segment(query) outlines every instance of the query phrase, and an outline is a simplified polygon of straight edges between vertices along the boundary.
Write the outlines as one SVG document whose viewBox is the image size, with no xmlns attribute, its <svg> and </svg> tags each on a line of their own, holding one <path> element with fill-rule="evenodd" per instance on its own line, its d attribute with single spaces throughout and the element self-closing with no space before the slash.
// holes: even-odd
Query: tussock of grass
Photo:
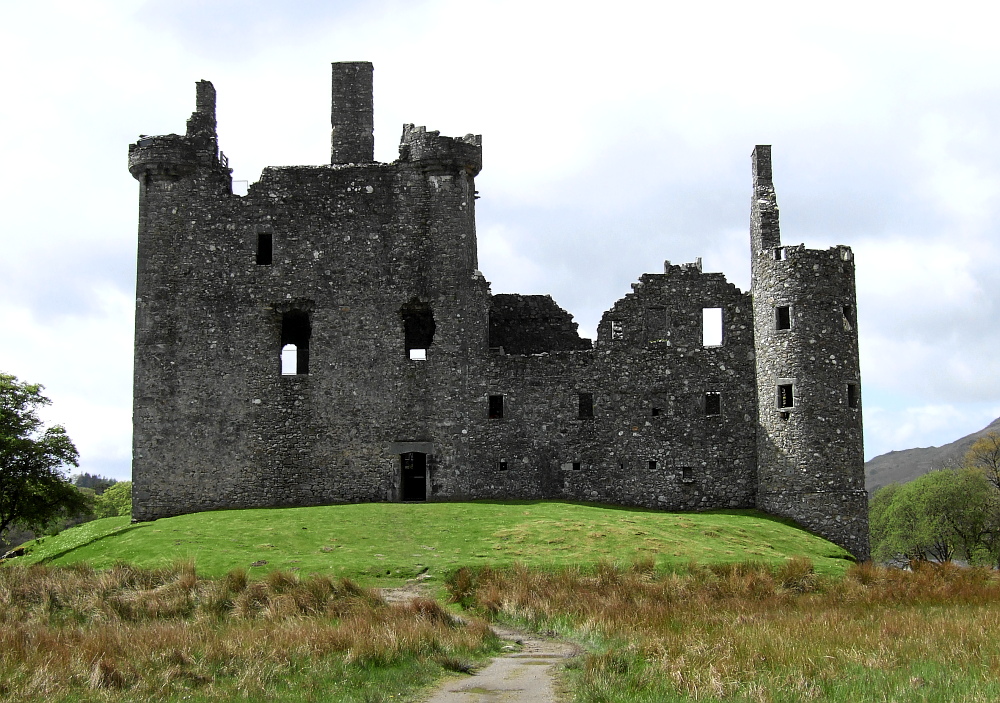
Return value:
<svg viewBox="0 0 1000 703">
<path fill-rule="evenodd" d="M 772 702 L 810 700 L 849 701 L 964 700 L 996 700 L 1000 694 L 1000 575 L 993 571 L 928 565 L 909 572 L 863 565 L 852 567 L 844 578 L 817 576 L 806 559 L 798 559 L 776 568 L 758 563 L 693 565 L 685 572 L 655 572 L 644 562 L 628 568 L 601 563 L 594 568 L 546 572 L 519 567 L 458 571 L 450 581 L 453 598 L 494 618 L 514 621 L 540 631 L 553 630 L 580 640 L 592 651 L 572 663 L 567 674 L 579 701 L 593 703 L 712 700 Z"/>
<path fill-rule="evenodd" d="M 434 601 L 419 600 L 406 604 L 388 604 L 374 591 L 343 580 L 273 571 L 262 581 L 249 581 L 245 571 L 235 571 L 218 580 L 201 579 L 190 562 L 150 571 L 122 563 L 100 572 L 82 564 L 67 568 L 41 566 L 0 568 L 0 700 L 113 700 L 158 701 L 175 697 L 199 702 L 237 698 L 297 700 L 383 700 L 425 685 L 444 670 L 467 670 L 475 660 L 496 648 L 498 642 L 483 622 L 459 623 Z"/>
</svg>

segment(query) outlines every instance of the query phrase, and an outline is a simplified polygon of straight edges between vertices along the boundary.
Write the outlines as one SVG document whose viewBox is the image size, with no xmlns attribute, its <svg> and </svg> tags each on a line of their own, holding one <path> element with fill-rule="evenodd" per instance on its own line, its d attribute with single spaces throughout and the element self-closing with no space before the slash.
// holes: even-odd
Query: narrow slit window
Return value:
<svg viewBox="0 0 1000 703">
<path fill-rule="evenodd" d="M 775 309 L 775 314 L 776 330 L 786 330 L 790 329 L 791 325 L 790 306 L 777 306 Z"/>
<path fill-rule="evenodd" d="M 257 233 L 256 265 L 271 265 L 273 256 L 273 242 L 271 233 Z"/>
<path fill-rule="evenodd" d="M 504 416 L 504 395 L 490 395 L 488 398 L 488 419 L 502 419 Z"/>
<path fill-rule="evenodd" d="M 281 361 L 282 375 L 309 375 L 309 343 L 311 335 L 311 325 L 309 313 L 301 310 L 292 310 L 282 314 L 281 339 Z M 290 358 L 286 361 L 286 357 L 292 357 L 294 354 L 294 361 Z"/>
<path fill-rule="evenodd" d="M 703 346 L 707 347 L 723 345 L 723 319 L 722 308 L 703 308 Z"/>
<path fill-rule="evenodd" d="M 859 399 L 858 386 L 850 382 L 847 386 L 847 400 L 849 408 L 856 409 L 859 407 Z"/>
<path fill-rule="evenodd" d="M 623 326 L 621 321 L 617 320 L 611 320 L 611 334 L 612 340 L 622 340 L 624 337 Z"/>
<path fill-rule="evenodd" d="M 721 416 L 721 392 L 706 392 L 704 400 L 705 416 Z"/>
<path fill-rule="evenodd" d="M 592 419 L 594 416 L 594 401 L 592 393 L 578 393 L 578 415 L 579 419 Z"/>
<path fill-rule="evenodd" d="M 794 395 L 793 384 L 779 384 L 777 387 L 777 396 L 778 408 L 782 409 L 794 407 Z"/>
</svg>

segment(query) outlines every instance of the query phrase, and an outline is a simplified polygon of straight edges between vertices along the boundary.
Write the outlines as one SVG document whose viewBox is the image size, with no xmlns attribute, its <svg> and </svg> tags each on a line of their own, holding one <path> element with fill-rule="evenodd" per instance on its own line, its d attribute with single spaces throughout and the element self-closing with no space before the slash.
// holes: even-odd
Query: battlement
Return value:
<svg viewBox="0 0 1000 703">
<path fill-rule="evenodd" d="M 191 140 L 176 134 L 156 136 L 141 135 L 138 141 L 129 146 L 128 163 L 129 173 L 138 180 L 174 180 L 190 175 L 196 169 L 198 162 L 198 154 Z"/>
<path fill-rule="evenodd" d="M 459 138 L 441 136 L 439 131 L 427 131 L 426 127 L 404 124 L 399 149 L 401 162 L 428 165 L 454 166 L 465 170 L 472 176 L 478 175 L 482 167 L 482 144 L 481 135 L 468 134 Z"/>
</svg>

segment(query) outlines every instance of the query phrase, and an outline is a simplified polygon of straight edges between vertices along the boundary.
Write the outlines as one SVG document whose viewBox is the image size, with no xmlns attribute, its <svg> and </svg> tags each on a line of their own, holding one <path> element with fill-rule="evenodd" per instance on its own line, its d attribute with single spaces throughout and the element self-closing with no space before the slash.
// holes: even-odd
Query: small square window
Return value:
<svg viewBox="0 0 1000 703">
<path fill-rule="evenodd" d="M 581 470 L 582 466 L 581 462 L 573 462 L 572 465 L 572 470 L 577 471 Z"/>
<path fill-rule="evenodd" d="M 655 460 L 649 460 L 648 463 L 648 467 L 649 471 L 655 471 L 657 468 L 657 461 Z"/>
<path fill-rule="evenodd" d="M 617 320 L 611 320 L 611 336 L 612 340 L 622 340 L 624 337 L 623 326 L 621 321 Z"/>
<path fill-rule="evenodd" d="M 790 408 L 794 407 L 794 395 L 793 384 L 779 384 L 777 387 L 777 400 L 778 408 Z"/>
<path fill-rule="evenodd" d="M 504 395 L 490 395 L 488 398 L 488 419 L 502 419 L 504 416 Z"/>
<path fill-rule="evenodd" d="M 717 392 L 707 392 L 705 395 L 705 403 L 704 407 L 706 416 L 721 416 L 721 393 Z"/>
<path fill-rule="evenodd" d="M 653 417 L 660 416 L 662 413 L 662 408 L 658 407 L 652 407 L 651 412 L 651 416 L 655 416 Z"/>
<path fill-rule="evenodd" d="M 498 471 L 507 471 L 508 467 L 507 461 L 505 460 L 499 460 L 497 466 Z"/>
<path fill-rule="evenodd" d="M 592 393 L 578 393 L 578 415 L 579 419 L 592 419 L 594 416 L 594 401 Z"/>
<path fill-rule="evenodd" d="M 775 309 L 775 322 L 777 330 L 788 330 L 791 326 L 790 306 L 777 306 Z"/>
<path fill-rule="evenodd" d="M 694 481 L 693 470 L 691 467 L 681 467 L 680 470 L 681 477 L 681 481 L 685 483 L 690 483 Z"/>
</svg>

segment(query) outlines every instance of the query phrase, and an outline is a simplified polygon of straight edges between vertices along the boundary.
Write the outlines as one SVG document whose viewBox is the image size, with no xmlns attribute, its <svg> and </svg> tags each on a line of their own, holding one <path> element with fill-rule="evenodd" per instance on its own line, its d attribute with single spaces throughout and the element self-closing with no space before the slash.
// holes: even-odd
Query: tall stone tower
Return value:
<svg viewBox="0 0 1000 703">
<path fill-rule="evenodd" d="M 824 537 L 846 547 L 859 559 L 868 559 L 867 496 L 864 485 L 862 426 L 854 264 L 851 248 L 841 245 L 824 251 L 781 245 L 778 210 L 772 179 L 770 146 L 758 145 L 753 152 L 753 197 L 751 210 L 752 288 L 758 404 L 758 508 L 793 519 Z"/>
</svg>

